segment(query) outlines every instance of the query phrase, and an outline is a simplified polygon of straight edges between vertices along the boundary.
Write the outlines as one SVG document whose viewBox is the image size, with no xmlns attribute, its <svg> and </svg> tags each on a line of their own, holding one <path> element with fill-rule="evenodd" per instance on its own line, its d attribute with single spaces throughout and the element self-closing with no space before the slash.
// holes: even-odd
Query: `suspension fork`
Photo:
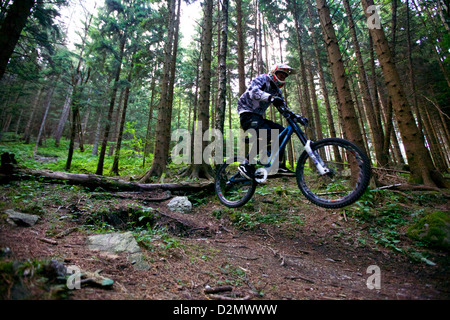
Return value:
<svg viewBox="0 0 450 320">
<path fill-rule="evenodd" d="M 305 145 L 305 150 L 313 161 L 320 175 L 325 175 L 329 173 L 330 171 L 326 166 L 322 159 L 318 153 L 313 151 L 311 147 L 311 140 L 308 140 Z"/>
<path fill-rule="evenodd" d="M 305 150 L 314 163 L 320 175 L 325 175 L 329 173 L 330 173 L 330 169 L 326 167 L 326 166 L 323 160 L 318 153 L 313 151 L 311 147 L 311 145 L 312 141 L 307 139 L 306 135 L 298 125 L 299 124 L 295 123 L 290 119 L 289 118 L 289 123 L 294 129 L 294 130 L 302 143 L 303 143 Z"/>
</svg>

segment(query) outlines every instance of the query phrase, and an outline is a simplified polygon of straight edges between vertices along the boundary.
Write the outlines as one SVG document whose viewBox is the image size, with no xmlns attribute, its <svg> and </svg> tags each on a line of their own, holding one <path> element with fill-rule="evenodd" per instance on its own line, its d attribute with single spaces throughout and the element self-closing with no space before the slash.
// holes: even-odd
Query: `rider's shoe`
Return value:
<svg viewBox="0 0 450 320">
<path fill-rule="evenodd" d="M 295 173 L 292 171 L 286 168 L 285 166 L 281 165 L 280 166 L 278 170 L 277 174 L 287 176 L 295 176 Z"/>
<path fill-rule="evenodd" d="M 246 164 L 242 164 L 238 166 L 238 169 L 242 176 L 246 178 L 246 179 L 253 180 L 255 179 L 255 169 L 254 165 Z"/>
</svg>

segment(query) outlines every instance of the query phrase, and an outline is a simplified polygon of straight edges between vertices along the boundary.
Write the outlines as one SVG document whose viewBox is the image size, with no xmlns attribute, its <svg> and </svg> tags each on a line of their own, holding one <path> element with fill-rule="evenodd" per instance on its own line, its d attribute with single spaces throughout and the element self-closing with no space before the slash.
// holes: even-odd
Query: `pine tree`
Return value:
<svg viewBox="0 0 450 320">
<path fill-rule="evenodd" d="M 340 107 L 340 111 L 343 120 L 342 122 L 345 138 L 353 142 L 364 150 L 364 143 L 353 102 L 342 58 L 333 24 L 331 20 L 330 11 L 325 0 L 316 0 L 320 23 L 322 27 L 324 40 L 325 42 L 329 58 L 331 69 L 336 86 Z"/>
<path fill-rule="evenodd" d="M 20 0 L 22 1 L 15 0 L 9 8 L 5 18 L 2 22 L 0 29 L 0 81 L 3 77 L 9 60 L 20 37 L 22 30 L 25 26 L 27 20 L 31 13 L 31 9 L 35 6 L 36 0 Z"/>
<path fill-rule="evenodd" d="M 383 28 L 368 28 L 371 33 L 385 80 L 386 86 L 390 96 L 407 156 L 411 172 L 410 179 L 411 182 L 433 186 L 437 186 L 441 187 L 445 185 L 442 175 L 436 170 L 426 147 L 423 135 L 418 130 L 409 103 L 406 98 L 403 86 L 399 76 L 398 71 L 391 55 L 391 51 L 386 38 Z M 373 0 L 361 0 L 361 2 L 367 18 L 370 19 L 372 14 L 368 8 L 374 5 Z"/>
</svg>

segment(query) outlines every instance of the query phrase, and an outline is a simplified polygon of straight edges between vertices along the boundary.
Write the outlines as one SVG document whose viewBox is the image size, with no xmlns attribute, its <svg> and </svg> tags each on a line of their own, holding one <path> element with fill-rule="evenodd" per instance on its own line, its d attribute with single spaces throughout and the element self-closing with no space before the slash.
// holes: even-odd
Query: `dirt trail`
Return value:
<svg viewBox="0 0 450 320">
<path fill-rule="evenodd" d="M 387 249 L 370 245 L 359 246 L 355 240 L 365 228 L 337 213 L 306 205 L 309 210 L 301 213 L 303 220 L 301 224 L 261 224 L 250 230 L 238 229 L 226 214 L 219 217 L 217 213 L 223 208 L 211 197 L 207 203 L 197 206 L 188 214 L 172 213 L 172 222 L 165 222 L 169 230 L 173 229 L 173 238 L 167 239 L 155 237 L 150 244 L 141 247 L 150 265 L 150 271 L 137 271 L 124 254 L 109 254 L 88 250 L 86 246 L 86 239 L 91 233 L 78 229 L 58 239 L 50 236 L 80 225 L 80 221 L 67 218 L 75 206 L 81 208 L 86 200 L 81 197 L 62 204 L 46 203 L 47 212 L 35 226 L 27 228 L 14 226 L 1 219 L 0 230 L 0 248 L 9 247 L 12 253 L 6 259 L 23 261 L 27 259 L 55 259 L 91 272 L 102 269 L 101 274 L 113 280 L 114 284 L 111 289 L 84 286 L 78 290 L 72 290 L 70 299 L 159 299 L 163 300 L 234 299 L 270 300 L 337 299 L 342 300 L 448 299 L 448 255 L 437 251 L 434 257 L 435 266 L 411 261 L 406 257 Z M 367 282 L 376 284 L 371 266 L 379 267 L 380 288 L 369 289 Z M 143 203 L 141 195 L 135 199 L 120 199 L 113 202 L 116 207 L 129 206 L 131 201 Z M 177 220 L 191 223 L 189 230 L 178 237 Z M 149 205 L 161 212 L 169 212 L 166 201 L 160 203 L 154 202 Z M 206 293 L 205 288 L 226 288 L 214 293 Z M 54 243 L 43 241 L 52 238 Z"/>
</svg>

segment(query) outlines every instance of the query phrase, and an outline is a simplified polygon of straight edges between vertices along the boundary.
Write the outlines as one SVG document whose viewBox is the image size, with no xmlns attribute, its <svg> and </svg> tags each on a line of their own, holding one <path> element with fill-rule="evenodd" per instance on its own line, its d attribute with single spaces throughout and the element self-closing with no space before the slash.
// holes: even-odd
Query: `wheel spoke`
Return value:
<svg viewBox="0 0 450 320">
<path fill-rule="evenodd" d="M 222 203 L 229 207 L 240 207 L 250 200 L 256 188 L 256 182 L 247 179 L 241 176 L 238 171 L 238 167 L 243 161 L 235 157 L 234 161 L 227 161 L 218 168 L 215 186 L 216 194 Z"/>
<path fill-rule="evenodd" d="M 302 192 L 309 200 L 318 205 L 329 208 L 336 208 L 348 205 L 356 201 L 360 197 L 367 187 L 370 177 L 370 166 L 368 158 L 355 146 L 350 142 L 337 138 L 328 138 L 315 143 L 312 148 L 315 154 L 321 157 L 326 168 L 330 169 L 330 173 L 321 176 L 313 163 L 305 153 L 300 157 L 297 172 L 297 181 Z"/>
</svg>

